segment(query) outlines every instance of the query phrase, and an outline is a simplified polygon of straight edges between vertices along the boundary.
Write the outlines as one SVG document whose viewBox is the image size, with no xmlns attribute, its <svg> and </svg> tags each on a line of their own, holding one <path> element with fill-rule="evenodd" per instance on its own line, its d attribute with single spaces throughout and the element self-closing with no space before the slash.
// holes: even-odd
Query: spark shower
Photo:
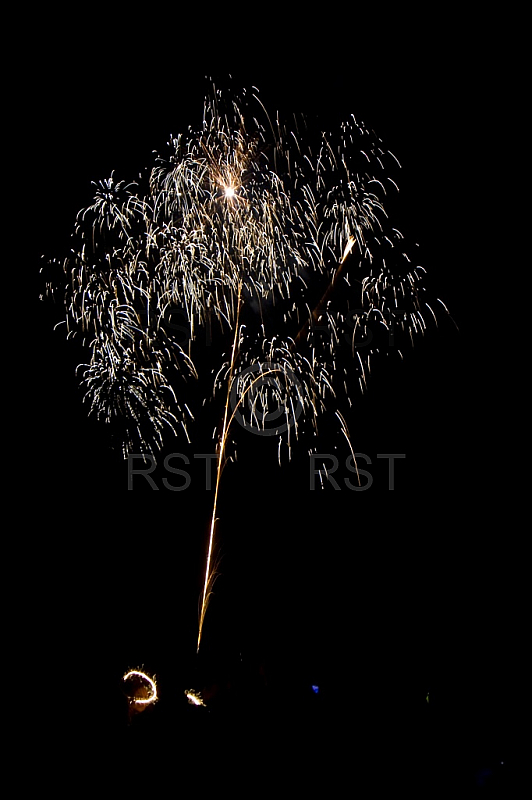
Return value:
<svg viewBox="0 0 532 800">
<path fill-rule="evenodd" d="M 366 389 L 373 357 L 392 348 L 398 353 L 448 309 L 428 292 L 424 268 L 415 263 L 412 250 L 392 219 L 400 163 L 369 128 L 352 117 L 329 133 L 300 117 L 287 121 L 269 114 L 254 89 L 236 94 L 212 88 L 205 100 L 201 126 L 170 137 L 166 151 L 156 156 L 152 167 L 131 184 L 112 175 L 95 183 L 93 202 L 78 213 L 69 256 L 47 264 L 47 293 L 60 297 L 67 337 L 82 337 L 89 357 L 77 370 L 89 412 L 118 432 L 124 455 L 155 452 L 175 436 L 189 439 L 198 392 L 219 408 L 219 425 L 214 434 L 217 458 L 214 497 L 199 617 L 198 650 L 213 580 L 217 508 L 222 473 L 233 444 L 231 434 L 235 424 L 276 438 L 280 452 L 289 453 L 299 437 L 310 450 L 322 411 L 332 409 L 349 448 L 350 437 L 342 410 L 355 404 L 357 393 Z M 184 325 L 171 324 L 177 317 Z"/>
</svg>

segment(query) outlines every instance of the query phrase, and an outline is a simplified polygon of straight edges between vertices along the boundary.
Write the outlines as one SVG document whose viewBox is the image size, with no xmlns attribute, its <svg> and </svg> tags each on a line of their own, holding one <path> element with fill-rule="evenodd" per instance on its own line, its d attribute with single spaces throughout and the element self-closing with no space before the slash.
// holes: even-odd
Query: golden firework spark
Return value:
<svg viewBox="0 0 532 800">
<path fill-rule="evenodd" d="M 185 690 L 185 695 L 187 698 L 188 702 L 192 705 L 206 707 L 206 705 L 203 700 L 200 693 L 191 689 L 189 690 Z"/>
<path fill-rule="evenodd" d="M 132 710 L 139 712 L 156 703 L 158 699 L 157 687 L 155 677 L 149 675 L 145 672 L 139 669 L 132 669 L 125 673 L 122 680 L 127 684 L 124 690 Z"/>
</svg>

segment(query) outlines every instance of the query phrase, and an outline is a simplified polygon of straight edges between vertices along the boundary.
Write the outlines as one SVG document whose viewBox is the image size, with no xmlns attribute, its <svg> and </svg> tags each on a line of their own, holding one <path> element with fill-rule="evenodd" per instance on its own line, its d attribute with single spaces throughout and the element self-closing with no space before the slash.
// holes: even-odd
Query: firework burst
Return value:
<svg viewBox="0 0 532 800">
<path fill-rule="evenodd" d="M 255 90 L 232 97 L 214 89 L 205 102 L 202 126 L 169 139 L 167 150 L 138 184 L 108 179 L 96 183 L 94 202 L 77 215 L 72 252 L 63 264 L 67 335 L 83 336 L 91 357 L 78 370 L 91 414 L 119 428 L 124 454 L 161 448 L 166 434 L 188 436 L 193 413 L 189 405 L 190 388 L 204 371 L 215 376 L 208 395 L 221 399 L 220 427 L 216 434 L 218 460 L 215 495 L 200 615 L 198 649 L 213 579 L 212 556 L 220 478 L 227 459 L 228 434 L 235 419 L 244 427 L 273 436 L 289 449 L 304 429 L 315 433 L 319 416 L 330 401 L 349 441 L 346 424 L 340 410 L 342 392 L 351 406 L 354 386 L 365 391 L 373 355 L 388 348 L 393 334 L 394 350 L 423 333 L 442 301 L 429 301 L 423 268 L 415 264 L 402 234 L 387 216 L 388 196 L 397 192 L 398 162 L 371 131 L 351 117 L 333 133 L 316 132 L 302 121 L 290 126 L 268 116 Z M 186 342 L 181 341 L 169 320 L 178 312 L 186 322 Z M 224 342 L 226 356 L 204 344 L 212 338 Z"/>
</svg>

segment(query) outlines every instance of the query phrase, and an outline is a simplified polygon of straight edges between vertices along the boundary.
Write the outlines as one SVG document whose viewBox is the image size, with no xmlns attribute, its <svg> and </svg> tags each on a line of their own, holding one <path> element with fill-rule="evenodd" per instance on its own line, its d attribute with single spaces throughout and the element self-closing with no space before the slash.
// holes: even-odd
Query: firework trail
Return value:
<svg viewBox="0 0 532 800">
<path fill-rule="evenodd" d="M 413 340 L 436 315 L 434 302 L 429 303 L 423 268 L 413 263 L 404 238 L 387 217 L 388 198 L 396 192 L 397 161 L 372 132 L 352 117 L 332 133 L 317 132 L 300 120 L 289 126 L 268 116 L 255 89 L 232 95 L 213 89 L 205 101 L 201 127 L 170 138 L 167 153 L 157 156 L 152 170 L 134 184 L 116 180 L 114 175 L 95 184 L 94 203 L 77 214 L 72 251 L 62 264 L 67 336 L 83 336 L 91 358 L 78 368 L 90 412 L 119 431 L 124 453 L 149 453 L 162 447 L 165 435 L 188 434 L 194 413 L 186 402 L 205 367 L 215 375 L 209 394 L 223 397 L 222 423 L 217 435 L 217 476 L 199 623 L 198 648 L 214 576 L 213 553 L 220 479 L 227 456 L 229 430 L 234 420 L 255 432 L 274 436 L 291 451 L 293 439 L 305 431 L 316 432 L 319 414 L 331 404 L 349 441 L 346 425 L 340 411 L 342 393 L 351 406 L 355 388 L 365 390 L 373 354 Z M 209 362 L 221 352 L 204 344 L 211 336 L 223 342 L 228 354 L 218 364 Z M 181 342 L 171 321 L 176 312 L 186 321 L 187 343 Z"/>
</svg>

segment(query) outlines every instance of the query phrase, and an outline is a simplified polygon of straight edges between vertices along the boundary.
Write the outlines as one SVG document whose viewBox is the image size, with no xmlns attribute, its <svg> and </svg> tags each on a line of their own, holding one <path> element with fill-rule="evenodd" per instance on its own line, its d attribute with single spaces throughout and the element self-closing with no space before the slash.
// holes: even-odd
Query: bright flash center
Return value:
<svg viewBox="0 0 532 800">
<path fill-rule="evenodd" d="M 235 195 L 235 190 L 233 186 L 229 185 L 224 187 L 224 193 L 226 198 L 230 199 L 234 197 Z"/>
</svg>

